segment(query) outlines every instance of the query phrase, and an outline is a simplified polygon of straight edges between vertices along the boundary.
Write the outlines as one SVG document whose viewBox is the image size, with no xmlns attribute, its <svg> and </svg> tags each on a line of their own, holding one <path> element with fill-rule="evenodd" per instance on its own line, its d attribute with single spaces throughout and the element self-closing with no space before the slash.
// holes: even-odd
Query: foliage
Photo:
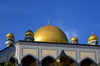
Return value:
<svg viewBox="0 0 100 66">
<path fill-rule="evenodd" d="M 2 62 L 4 63 L 0 63 L 0 66 L 15 66 L 10 62 Z"/>
<path fill-rule="evenodd" d="M 97 65 L 100 66 L 100 64 Z"/>
</svg>

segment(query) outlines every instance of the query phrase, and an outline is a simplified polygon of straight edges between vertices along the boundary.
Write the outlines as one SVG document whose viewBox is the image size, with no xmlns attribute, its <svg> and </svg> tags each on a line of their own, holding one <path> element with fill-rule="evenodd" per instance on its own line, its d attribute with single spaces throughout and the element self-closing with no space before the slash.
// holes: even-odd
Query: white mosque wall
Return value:
<svg viewBox="0 0 100 66">
<path fill-rule="evenodd" d="M 29 54 L 31 54 L 37 57 L 37 49 L 33 48 L 22 48 L 23 53 L 22 51 L 22 56 Z"/>
<path fill-rule="evenodd" d="M 75 59 L 76 61 L 76 54 L 75 50 L 65 50 L 65 53 L 69 56 Z"/>
<path fill-rule="evenodd" d="M 41 49 L 41 56 L 42 58 L 49 55 L 54 56 L 52 57 L 56 58 L 56 53 L 57 51 L 53 49 Z"/>
<path fill-rule="evenodd" d="M 79 58 L 81 59 L 87 57 L 91 58 L 91 59 L 95 60 L 94 56 L 95 58 L 94 54 L 95 56 L 94 52 L 90 51 L 86 52 L 88 51 L 80 51 L 80 55 L 79 53 L 80 57 Z"/>
<path fill-rule="evenodd" d="M 7 55 L 5 55 L 0 57 L 0 61 L 7 61 L 6 57 L 7 59 Z"/>
<path fill-rule="evenodd" d="M 18 61 L 18 64 L 21 64 L 22 59 L 28 55 L 29 55 L 33 56 L 37 61 L 39 65 L 40 63 L 43 59 L 44 58 L 49 56 L 55 59 L 56 59 L 56 57 L 60 55 L 61 51 L 61 50 L 65 50 L 66 55 L 67 55 L 72 58 L 78 63 L 80 63 L 83 59 L 88 58 L 92 59 L 92 60 L 98 64 L 100 61 L 100 46 L 86 46 L 86 48 L 84 44 L 83 46 L 81 45 L 75 45 L 77 46 L 73 45 L 64 45 L 56 44 L 58 45 L 52 44 L 46 43 L 48 44 L 42 43 L 34 43 L 30 42 L 32 43 L 28 42 L 19 42 L 15 44 L 15 45 L 8 48 L 4 50 L 0 53 L 0 61 L 4 60 L 4 61 L 8 62 L 11 57 L 15 57 Z"/>
</svg>

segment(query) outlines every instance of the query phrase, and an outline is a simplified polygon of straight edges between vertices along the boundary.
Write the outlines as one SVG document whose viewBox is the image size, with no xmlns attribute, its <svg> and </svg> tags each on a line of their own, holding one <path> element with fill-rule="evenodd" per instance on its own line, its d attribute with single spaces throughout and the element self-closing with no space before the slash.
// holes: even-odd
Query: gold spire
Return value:
<svg viewBox="0 0 100 66">
<path fill-rule="evenodd" d="M 12 33 L 8 33 L 6 36 L 6 37 L 10 37 L 14 38 L 14 35 Z"/>
<path fill-rule="evenodd" d="M 98 40 L 98 36 L 96 35 L 92 32 L 92 35 L 88 38 L 88 42 L 94 40 Z"/>
<path fill-rule="evenodd" d="M 57 66 L 69 66 L 71 62 L 70 58 L 65 54 L 64 50 L 62 50 L 60 55 L 56 58 L 56 62 Z"/>
<path fill-rule="evenodd" d="M 94 34 L 94 32 L 91 33 Z"/>
<path fill-rule="evenodd" d="M 50 16 L 48 19 L 48 25 L 50 25 Z"/>
</svg>

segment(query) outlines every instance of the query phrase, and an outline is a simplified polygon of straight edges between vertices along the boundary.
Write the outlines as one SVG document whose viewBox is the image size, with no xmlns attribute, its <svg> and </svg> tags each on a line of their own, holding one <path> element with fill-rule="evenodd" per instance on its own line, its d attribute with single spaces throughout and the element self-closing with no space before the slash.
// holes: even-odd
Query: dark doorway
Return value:
<svg viewBox="0 0 100 66">
<path fill-rule="evenodd" d="M 27 56 L 22 59 L 22 66 L 36 66 L 36 60 L 31 56 L 29 55 Z"/>
<path fill-rule="evenodd" d="M 76 63 L 75 62 L 71 57 L 70 60 L 71 61 L 69 66 L 76 66 Z"/>
<path fill-rule="evenodd" d="M 47 57 L 43 59 L 42 62 L 42 66 L 57 66 L 55 64 L 55 60 L 51 57 Z"/>
<path fill-rule="evenodd" d="M 88 58 L 82 61 L 80 66 L 94 66 L 94 62 L 90 59 Z"/>
</svg>

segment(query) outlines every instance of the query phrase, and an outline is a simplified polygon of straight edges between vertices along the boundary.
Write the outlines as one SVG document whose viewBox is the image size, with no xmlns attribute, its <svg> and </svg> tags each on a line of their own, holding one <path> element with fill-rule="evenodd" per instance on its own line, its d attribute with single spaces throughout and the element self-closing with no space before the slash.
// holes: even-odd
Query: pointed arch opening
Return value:
<svg viewBox="0 0 100 66">
<path fill-rule="evenodd" d="M 55 59 L 50 56 L 45 57 L 42 61 L 42 66 L 56 66 L 55 61 Z"/>
<path fill-rule="evenodd" d="M 87 59 L 82 60 L 80 64 L 80 66 L 95 66 L 95 64 L 93 60 L 89 58 L 85 58 Z"/>
<path fill-rule="evenodd" d="M 16 66 L 18 62 L 16 58 L 12 57 L 11 57 L 9 61 L 10 62 L 14 65 L 12 66 Z"/>
<path fill-rule="evenodd" d="M 37 64 L 36 59 L 30 55 L 28 55 L 23 58 L 21 64 L 22 62 L 22 66 L 36 66 Z"/>
<path fill-rule="evenodd" d="M 69 66 L 77 66 L 77 62 L 72 58 L 70 56 L 70 61 L 71 61 Z"/>
</svg>

